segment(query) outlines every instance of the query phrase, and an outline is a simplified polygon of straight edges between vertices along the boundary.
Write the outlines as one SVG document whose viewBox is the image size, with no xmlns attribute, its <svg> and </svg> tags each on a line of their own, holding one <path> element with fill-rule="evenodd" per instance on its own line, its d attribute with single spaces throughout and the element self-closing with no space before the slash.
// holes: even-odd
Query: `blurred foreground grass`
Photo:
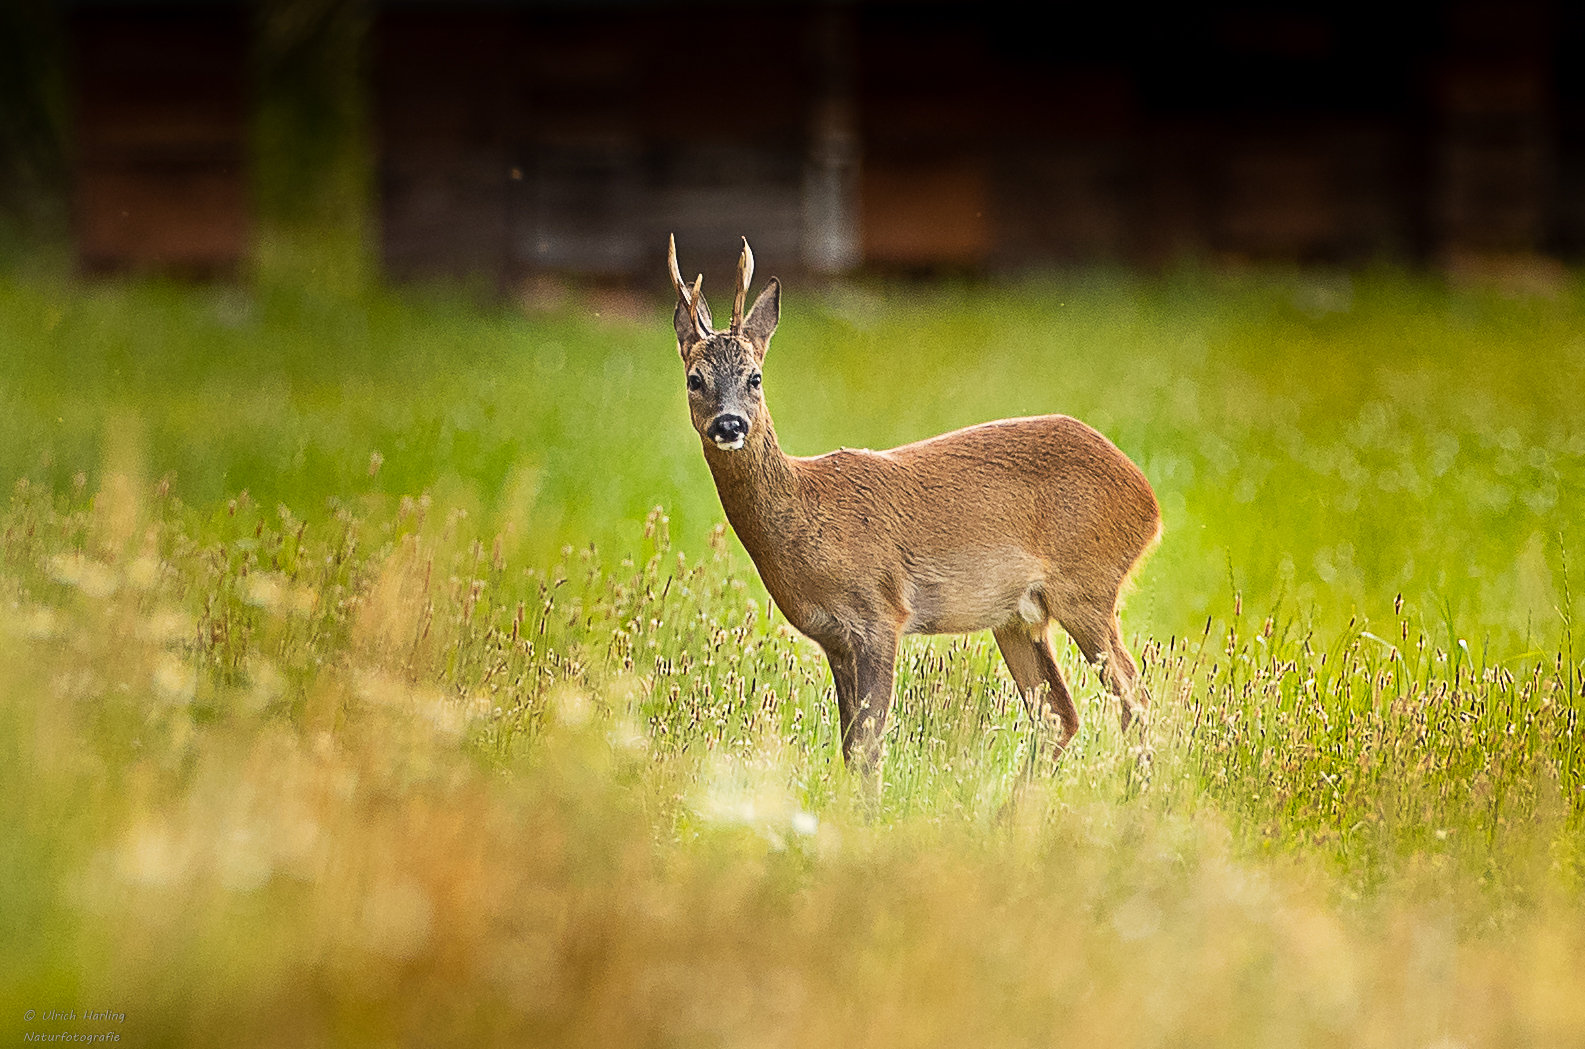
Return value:
<svg viewBox="0 0 1585 1049">
<path fill-rule="evenodd" d="M 663 311 L 593 300 L 544 316 L 447 299 L 0 284 L 0 465 L 13 491 L 0 523 L 0 1014 L 108 1008 L 124 1021 L 20 1024 L 23 1033 L 119 1031 L 130 1044 L 1139 1045 L 1585 1045 L 1585 845 L 1577 559 L 1585 479 L 1585 299 L 1507 299 L 1378 274 L 1067 281 L 1010 288 L 851 290 L 788 299 L 766 384 L 784 442 L 797 452 L 897 442 L 988 417 L 1059 409 L 1093 421 L 1142 464 L 1162 499 L 1168 531 L 1124 613 L 1157 701 L 1148 787 L 1091 675 L 1067 655 L 1087 723 L 1061 767 L 1019 787 L 1030 733 L 987 638 L 916 640 L 905 648 L 880 813 L 864 819 L 841 771 L 824 662 L 774 614 L 720 516 L 687 416 Z"/>
</svg>

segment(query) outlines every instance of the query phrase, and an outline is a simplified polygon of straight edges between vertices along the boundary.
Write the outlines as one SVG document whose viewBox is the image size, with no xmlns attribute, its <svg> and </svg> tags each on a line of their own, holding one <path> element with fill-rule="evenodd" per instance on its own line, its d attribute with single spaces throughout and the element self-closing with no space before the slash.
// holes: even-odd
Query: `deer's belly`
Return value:
<svg viewBox="0 0 1585 1049">
<path fill-rule="evenodd" d="M 921 634 L 966 633 L 997 627 L 1017 618 L 1036 625 L 1045 621 L 1047 614 L 1041 592 L 1044 579 L 1043 565 L 1022 550 L 989 550 L 969 552 L 917 567 L 904 586 L 905 619 L 903 632 Z"/>
</svg>

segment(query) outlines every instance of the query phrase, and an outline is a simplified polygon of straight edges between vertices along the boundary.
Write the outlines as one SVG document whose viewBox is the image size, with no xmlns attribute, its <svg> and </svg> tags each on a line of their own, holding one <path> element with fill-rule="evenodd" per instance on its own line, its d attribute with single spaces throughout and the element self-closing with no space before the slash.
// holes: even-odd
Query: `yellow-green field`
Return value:
<svg viewBox="0 0 1585 1049">
<path fill-rule="evenodd" d="M 1156 699 L 1148 778 L 1092 673 L 1064 652 L 1086 725 L 1057 768 L 1023 778 L 1032 733 L 988 636 L 906 642 L 879 806 L 871 812 L 840 766 L 830 685 L 822 657 L 776 614 L 721 516 L 686 410 L 665 300 L 574 294 L 548 313 L 436 294 L 0 282 L 0 869 L 0 1013 L 7 1039 L 114 1034 L 126 1045 L 1209 1046 L 1467 1047 L 1585 1045 L 1585 629 L 1585 284 L 1519 299 L 1386 271 L 1138 278 L 1101 274 L 1005 285 L 789 287 L 764 382 L 783 443 L 794 453 L 897 443 L 988 418 L 1059 410 L 1092 422 L 1142 465 L 1163 504 L 1166 537 L 1138 576 L 1122 618 Z"/>
</svg>

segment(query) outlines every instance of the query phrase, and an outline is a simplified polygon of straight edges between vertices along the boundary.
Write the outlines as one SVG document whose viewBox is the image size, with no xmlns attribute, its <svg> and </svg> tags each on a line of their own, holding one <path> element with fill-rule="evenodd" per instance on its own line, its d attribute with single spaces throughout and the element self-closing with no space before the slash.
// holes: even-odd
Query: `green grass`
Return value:
<svg viewBox="0 0 1585 1049">
<path fill-rule="evenodd" d="M 1156 700 L 1148 778 L 1092 674 L 1064 651 L 1086 724 L 1058 768 L 1023 779 L 1031 731 L 988 637 L 907 642 L 878 812 L 868 813 L 840 765 L 828 674 L 818 652 L 775 613 L 721 515 L 688 418 L 664 302 L 581 296 L 551 315 L 445 295 L 0 283 L 0 585 L 0 1014 L 110 1008 L 123 1022 L 18 1023 L 18 1032 L 119 1030 L 130 1044 L 1151 1045 L 1484 1045 L 1585 1043 L 1576 975 L 1585 958 L 1585 768 L 1579 758 L 1585 647 L 1577 637 L 1585 544 L 1585 293 L 1516 299 L 1395 273 L 1070 277 L 1007 286 L 791 288 L 766 371 L 766 392 L 790 451 L 889 445 L 997 416 L 1061 410 L 1092 422 L 1139 462 L 1158 491 L 1167 527 L 1123 614 Z"/>
</svg>

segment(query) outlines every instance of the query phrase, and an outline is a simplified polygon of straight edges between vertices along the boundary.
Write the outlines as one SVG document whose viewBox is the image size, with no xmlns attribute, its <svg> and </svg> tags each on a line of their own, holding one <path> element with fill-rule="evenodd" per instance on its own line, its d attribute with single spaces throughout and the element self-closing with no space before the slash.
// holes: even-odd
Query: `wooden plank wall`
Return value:
<svg viewBox="0 0 1585 1049">
<path fill-rule="evenodd" d="M 1475 0 L 1456 4 L 1446 14 L 1446 47 L 1439 59 L 1434 82 L 1436 122 L 1431 162 L 1432 224 L 1435 249 L 1444 256 L 1528 254 L 1540 251 L 1547 243 L 1555 209 L 1559 157 L 1550 54 L 1556 28 L 1552 6 L 1532 0 Z"/>
<path fill-rule="evenodd" d="M 865 10 L 861 49 L 864 258 L 918 269 L 952 265 L 1001 268 L 1097 261 L 1160 263 L 1181 256 L 1218 255 L 1310 261 L 1353 261 L 1384 253 L 1414 258 L 1420 224 L 1412 188 L 1421 109 L 1414 74 L 1426 58 L 1411 40 L 1360 33 L 1335 11 L 1263 13 L 1257 9 L 1182 12 L 1145 30 L 1125 10 L 1103 9 L 1063 17 L 1060 36 L 1031 25 L 1026 14 L 999 7 L 879 5 Z M 1364 86 L 1339 89 L 1343 72 Z"/>
<path fill-rule="evenodd" d="M 511 106 L 514 20 L 502 12 L 469 9 L 465 17 L 454 17 L 430 8 L 383 16 L 379 22 L 374 66 L 375 146 L 379 156 L 379 205 L 382 258 L 387 273 L 396 278 L 504 272 L 509 261 L 509 160 L 507 115 Z"/>
<path fill-rule="evenodd" d="M 798 258 L 803 228 L 805 58 L 799 24 L 784 33 L 783 14 L 736 10 L 727 24 L 707 10 L 680 21 L 675 12 L 646 9 L 590 14 L 574 9 L 532 13 L 424 8 L 383 12 L 378 21 L 375 72 L 380 151 L 382 251 L 387 269 L 397 275 L 476 273 L 509 280 L 541 271 L 610 275 L 663 270 L 666 234 L 676 231 L 688 265 L 724 272 L 738 237 L 747 234 L 768 257 Z M 748 41 L 753 53 L 703 47 L 701 39 L 723 28 Z"/>
<path fill-rule="evenodd" d="M 1056 30 L 1007 3 L 889 3 L 752 5 L 386 4 L 376 6 L 371 61 L 382 260 L 392 277 L 479 275 L 502 283 L 544 271 L 625 277 L 658 269 L 667 232 L 677 232 L 687 267 L 728 273 L 740 233 L 780 269 L 991 270 L 1098 261 L 1157 264 L 1184 256 L 1352 263 L 1383 257 L 1411 262 L 1585 251 L 1585 15 L 1558 0 L 1429 0 L 1394 20 L 1363 0 L 1285 4 L 1166 9 L 1146 23 L 1122 5 L 1065 10 Z M 247 177 L 247 6 L 120 4 L 77 8 L 71 22 L 76 107 L 72 181 L 78 254 L 85 270 L 150 267 L 228 272 L 248 256 L 251 234 Z"/>
<path fill-rule="evenodd" d="M 1553 81 L 1558 144 L 1555 224 L 1546 247 L 1564 258 L 1576 260 L 1585 258 L 1585 61 L 1580 60 L 1585 51 L 1585 4 L 1568 4 L 1557 11 L 1558 24 L 1554 30 L 1550 66 L 1554 72 Z"/>
<path fill-rule="evenodd" d="M 161 270 L 205 276 L 233 272 L 249 255 L 252 228 L 247 166 L 247 28 L 244 8 L 85 8 L 75 11 L 70 27 L 74 114 L 71 158 L 74 239 L 79 266 L 86 271 Z"/>
</svg>

